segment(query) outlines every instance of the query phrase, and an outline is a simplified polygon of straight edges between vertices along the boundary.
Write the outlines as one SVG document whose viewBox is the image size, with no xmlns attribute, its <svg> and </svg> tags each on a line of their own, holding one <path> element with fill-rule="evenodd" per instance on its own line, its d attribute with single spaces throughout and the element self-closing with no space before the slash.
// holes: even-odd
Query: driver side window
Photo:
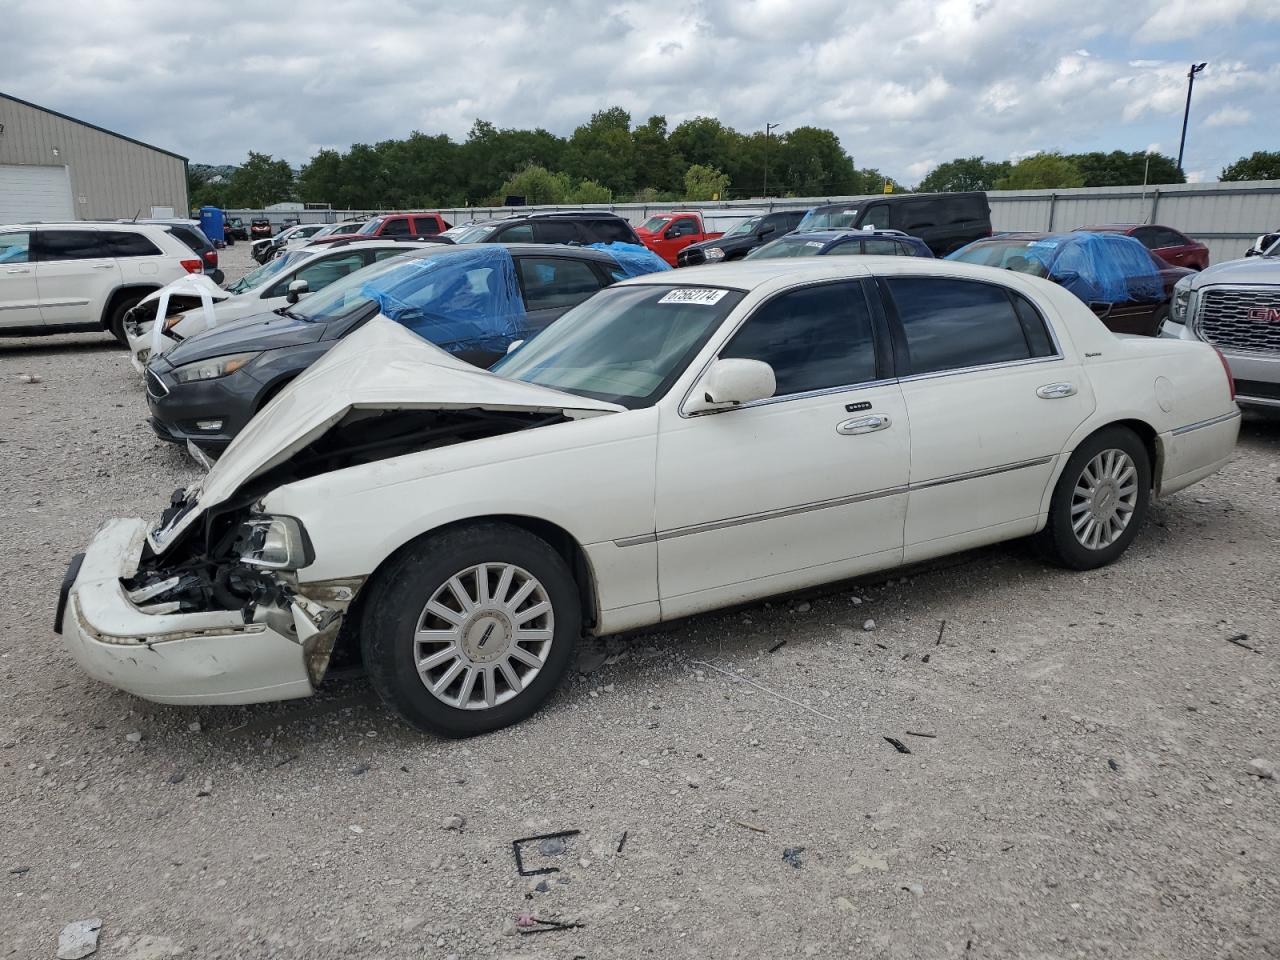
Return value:
<svg viewBox="0 0 1280 960">
<path fill-rule="evenodd" d="M 887 206 L 883 204 L 878 204 L 868 208 L 859 224 L 860 228 L 870 226 L 880 229 L 888 228 L 889 224 L 889 210 Z"/>
</svg>

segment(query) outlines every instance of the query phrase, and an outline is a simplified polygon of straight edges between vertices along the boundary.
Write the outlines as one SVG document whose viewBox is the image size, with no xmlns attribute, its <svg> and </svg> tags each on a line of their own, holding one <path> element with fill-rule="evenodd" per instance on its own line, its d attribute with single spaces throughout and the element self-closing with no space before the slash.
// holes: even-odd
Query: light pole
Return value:
<svg viewBox="0 0 1280 960">
<path fill-rule="evenodd" d="M 762 193 L 767 198 L 768 166 L 768 150 L 770 139 L 771 131 L 781 125 L 776 123 L 766 123 L 766 142 L 764 148 L 764 181 Z"/>
<path fill-rule="evenodd" d="M 1207 67 L 1207 61 L 1197 64 L 1192 64 L 1188 72 L 1188 86 L 1177 164 L 1178 170 L 1182 170 L 1185 143 L 1192 93 L 1195 77 Z"/>
</svg>

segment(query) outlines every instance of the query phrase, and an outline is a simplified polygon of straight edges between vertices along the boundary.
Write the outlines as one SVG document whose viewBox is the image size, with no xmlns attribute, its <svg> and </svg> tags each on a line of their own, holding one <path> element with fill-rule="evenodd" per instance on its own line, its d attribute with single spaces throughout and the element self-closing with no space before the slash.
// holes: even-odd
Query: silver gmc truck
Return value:
<svg viewBox="0 0 1280 960">
<path fill-rule="evenodd" d="M 1221 263 L 1181 279 L 1174 288 L 1169 317 L 1161 327 L 1160 336 L 1205 341 L 1218 349 L 1227 360 L 1235 385 L 1238 404 L 1280 415 L 1280 239 L 1258 256 Z"/>
</svg>

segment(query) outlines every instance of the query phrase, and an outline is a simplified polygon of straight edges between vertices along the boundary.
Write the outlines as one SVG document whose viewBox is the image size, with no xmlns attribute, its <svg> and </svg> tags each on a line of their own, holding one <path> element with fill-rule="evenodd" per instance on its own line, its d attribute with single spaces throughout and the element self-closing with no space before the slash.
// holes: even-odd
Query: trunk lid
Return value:
<svg viewBox="0 0 1280 960">
<path fill-rule="evenodd" d="M 151 532 L 151 547 L 159 552 L 207 509 L 232 497 L 245 483 L 282 462 L 314 440 L 353 409 L 420 409 L 517 411 L 561 414 L 576 419 L 624 411 L 622 406 L 519 381 L 508 380 L 460 361 L 393 321 L 379 316 L 340 342 L 265 407 L 236 438 L 199 485 L 187 491 L 187 503 L 195 505 L 179 512 L 168 524 Z"/>
</svg>

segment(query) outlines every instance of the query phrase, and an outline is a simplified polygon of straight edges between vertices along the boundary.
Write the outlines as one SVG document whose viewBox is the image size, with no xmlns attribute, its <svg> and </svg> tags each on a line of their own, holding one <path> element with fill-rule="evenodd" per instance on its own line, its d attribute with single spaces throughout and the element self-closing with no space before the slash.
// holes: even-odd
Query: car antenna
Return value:
<svg viewBox="0 0 1280 960">
<path fill-rule="evenodd" d="M 140 214 L 141 210 L 139 207 L 136 212 L 132 222 L 136 223 Z"/>
</svg>

